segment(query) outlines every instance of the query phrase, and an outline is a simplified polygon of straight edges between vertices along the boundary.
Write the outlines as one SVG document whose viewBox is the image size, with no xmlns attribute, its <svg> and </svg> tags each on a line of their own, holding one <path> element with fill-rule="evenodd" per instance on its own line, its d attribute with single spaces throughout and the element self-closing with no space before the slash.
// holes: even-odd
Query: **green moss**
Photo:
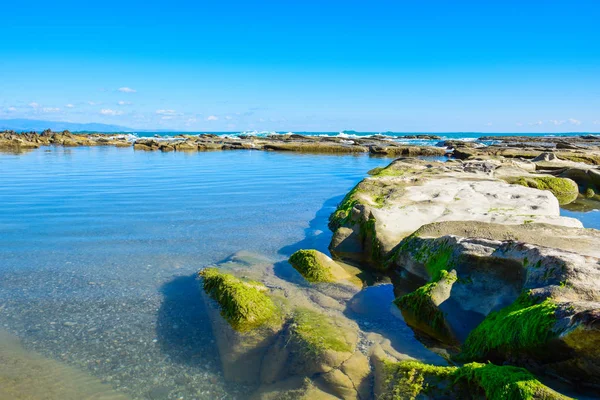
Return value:
<svg viewBox="0 0 600 400">
<path fill-rule="evenodd" d="M 448 366 L 444 367 L 426 364 L 416 361 L 404 361 L 397 363 L 386 363 L 385 368 L 385 390 L 380 399 L 389 400 L 413 400 L 422 394 L 429 398 L 435 398 L 439 397 L 472 399 L 484 397 L 489 400 L 565 400 L 569 398 L 558 393 L 544 385 L 525 369 L 512 366 L 499 366 L 492 364 L 469 363 L 461 367 Z"/>
<path fill-rule="evenodd" d="M 511 183 L 542 190 L 548 190 L 552 192 L 559 201 L 560 205 L 568 204 L 576 200 L 579 193 L 578 185 L 573 181 L 569 179 L 547 176 L 542 177 L 521 177 L 509 183 Z"/>
<path fill-rule="evenodd" d="M 300 250 L 291 255 L 289 262 L 307 281 L 315 283 L 320 282 L 332 282 L 334 279 L 328 267 L 321 264 L 318 258 L 318 252 L 315 250 Z"/>
<path fill-rule="evenodd" d="M 394 303 L 402 310 L 407 322 L 409 325 L 424 326 L 429 326 L 431 330 L 427 329 L 428 333 L 437 336 L 448 337 L 449 333 L 444 324 L 444 314 L 434 303 L 432 297 L 432 292 L 440 282 L 444 281 L 450 284 L 457 280 L 454 275 L 450 275 L 446 270 L 440 270 L 437 274 L 437 279 L 432 281 L 412 292 L 394 300 Z"/>
<path fill-rule="evenodd" d="M 593 198 L 596 194 L 593 188 L 589 187 L 587 187 L 584 194 L 586 198 Z"/>
<path fill-rule="evenodd" d="M 360 223 L 360 229 L 359 233 L 365 249 L 370 247 L 370 259 L 377 265 L 381 265 L 382 259 L 382 248 L 381 244 L 377 238 L 376 231 L 376 220 L 371 214 L 368 220 Z"/>
<path fill-rule="evenodd" d="M 243 332 L 251 330 L 272 320 L 278 313 L 277 308 L 269 296 L 265 294 L 266 288 L 259 282 L 242 280 L 230 274 L 223 273 L 216 268 L 206 268 L 199 273 L 203 280 L 203 287 L 206 293 L 218 303 L 221 310 L 221 314 L 235 330 Z"/>
<path fill-rule="evenodd" d="M 540 302 L 528 294 L 523 294 L 512 304 L 496 312 L 490 313 L 469 335 L 463 347 L 463 352 L 459 358 L 464 359 L 484 359 L 489 352 L 497 352 L 508 354 L 529 350 L 533 350 L 546 343 L 552 336 L 551 329 L 556 320 L 555 315 L 556 305 L 552 300 L 547 299 Z"/>
<path fill-rule="evenodd" d="M 372 169 L 367 172 L 368 175 L 376 175 L 381 172 L 384 168 L 385 167 L 377 167 Z"/>
<path fill-rule="evenodd" d="M 332 231 L 334 231 L 345 224 L 349 220 L 351 216 L 351 212 L 353 208 L 359 201 L 355 198 L 355 194 L 359 191 L 360 182 L 346 195 L 342 201 L 338 206 L 335 212 L 330 216 L 329 221 L 329 226 Z"/>
<path fill-rule="evenodd" d="M 483 391 L 487 400 L 507 400 L 560 399 L 568 399 L 568 397 L 562 395 L 547 387 L 541 383 L 529 372 L 522 368 L 511 366 L 501 366 L 490 364 L 470 363 L 456 370 L 454 374 L 454 383 L 464 383 L 476 391 Z"/>
<path fill-rule="evenodd" d="M 325 351 L 330 350 L 342 352 L 347 352 L 352 350 L 350 345 L 344 339 L 344 334 L 339 327 L 334 324 L 329 316 L 304 308 L 298 308 L 294 311 L 293 318 L 293 322 L 291 326 L 292 339 L 304 349 L 308 353 L 317 355 Z"/>
<path fill-rule="evenodd" d="M 404 361 L 397 363 L 386 363 L 385 368 L 385 374 L 386 378 L 385 382 L 386 390 L 380 399 L 389 400 L 414 400 L 419 394 L 428 392 L 430 388 L 445 380 L 451 380 L 457 369 L 456 367 L 448 367 L 436 366 L 415 361 Z"/>
</svg>

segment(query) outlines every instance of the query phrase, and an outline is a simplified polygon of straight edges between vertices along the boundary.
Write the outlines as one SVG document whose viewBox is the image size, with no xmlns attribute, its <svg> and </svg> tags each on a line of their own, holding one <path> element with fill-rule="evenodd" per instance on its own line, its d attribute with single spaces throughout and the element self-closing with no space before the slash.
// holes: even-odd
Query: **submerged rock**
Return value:
<svg viewBox="0 0 600 400">
<path fill-rule="evenodd" d="M 370 371 L 368 359 L 360 354 L 357 349 L 359 334 L 358 325 L 347 318 L 339 307 L 323 307 L 331 303 L 340 305 L 335 296 L 335 283 L 322 283 L 329 286 L 325 293 L 315 288 L 298 286 L 277 277 L 273 271 L 273 264 L 261 257 L 245 254 L 234 256 L 215 267 L 202 270 L 203 288 L 226 380 L 262 385 L 255 394 L 255 398 L 273 398 L 277 392 L 279 396 L 292 395 L 300 399 L 301 395 L 312 396 L 340 396 L 345 399 L 360 399 L 359 393 L 370 393 L 371 388 L 368 377 Z M 339 285 L 342 293 L 349 290 L 355 293 L 360 289 L 350 285 Z"/>
</svg>

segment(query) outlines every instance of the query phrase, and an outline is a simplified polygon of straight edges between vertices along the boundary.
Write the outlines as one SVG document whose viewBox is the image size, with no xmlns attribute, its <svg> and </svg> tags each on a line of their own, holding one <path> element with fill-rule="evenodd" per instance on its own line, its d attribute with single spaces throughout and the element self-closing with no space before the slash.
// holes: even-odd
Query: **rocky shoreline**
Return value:
<svg viewBox="0 0 600 400">
<path fill-rule="evenodd" d="M 297 134 L 275 135 L 264 137 L 239 135 L 235 137 L 221 136 L 213 134 L 189 135 L 178 135 L 170 137 L 138 138 L 126 135 L 94 133 L 86 134 L 79 134 L 66 131 L 60 132 L 54 132 L 47 130 L 40 133 L 33 132 L 25 133 L 18 133 L 11 131 L 0 132 L 0 149 L 20 152 L 51 145 L 68 147 L 89 146 L 101 146 L 132 147 L 136 150 L 169 152 L 174 151 L 194 152 L 201 151 L 242 150 L 285 151 L 314 153 L 351 154 L 367 153 L 380 156 L 444 156 L 447 151 L 444 147 L 400 145 L 382 136 L 348 139 L 337 137 L 306 136 Z M 431 135 L 425 135 L 425 138 L 431 139 Z"/>
<path fill-rule="evenodd" d="M 531 158 L 491 156 L 471 156 L 468 161 L 429 162 L 414 158 L 399 158 L 386 167 L 374 170 L 349 193 L 330 217 L 330 227 L 334 234 L 329 248 L 334 259 L 310 248 L 294 253 L 289 262 L 302 278 L 293 282 L 277 276 L 269 262 L 235 257 L 217 268 L 200 271 L 206 301 L 213 314 L 213 324 L 226 377 L 257 386 L 253 399 L 299 398 L 310 399 L 425 399 L 430 398 L 569 399 L 545 384 L 586 397 L 600 388 L 600 231 L 584 228 L 578 220 L 560 216 L 559 204 L 567 204 L 587 197 L 596 203 L 596 166 L 559 158 L 547 147 Z M 364 272 L 391 278 L 397 298 L 389 307 L 396 307 L 421 341 L 440 358 L 432 365 L 396 351 L 384 335 L 375 334 L 359 326 L 345 313 L 366 288 L 359 281 Z"/>
<path fill-rule="evenodd" d="M 127 146 L 139 151 L 195 151 L 247 149 L 328 153 L 365 153 L 388 156 L 451 156 L 446 162 L 404 157 L 373 171 L 344 198 L 328 221 L 333 234 L 330 249 L 332 258 L 314 249 L 299 250 L 289 258 L 290 274 L 282 274 L 280 266 L 256 254 L 238 253 L 217 265 L 204 267 L 199 273 L 199 295 L 206 304 L 225 379 L 250 386 L 252 399 L 426 399 L 430 398 L 567 399 L 565 394 L 595 398 L 600 388 L 600 231 L 584 228 L 578 220 L 560 216 L 560 207 L 585 202 L 587 207 L 600 208 L 600 140 L 596 137 L 552 138 L 488 138 L 496 142 L 487 146 L 469 142 L 446 142 L 437 147 L 401 145 L 379 137 L 355 139 L 293 135 L 228 138 L 212 135 L 128 139 L 119 135 L 48 133 L 0 133 L 0 148 L 18 152 L 43 146 Z M 351 317 L 373 282 L 392 282 L 396 300 L 378 306 L 391 308 L 412 329 L 429 356 L 425 357 L 402 353 L 383 332 L 371 329 Z"/>
</svg>

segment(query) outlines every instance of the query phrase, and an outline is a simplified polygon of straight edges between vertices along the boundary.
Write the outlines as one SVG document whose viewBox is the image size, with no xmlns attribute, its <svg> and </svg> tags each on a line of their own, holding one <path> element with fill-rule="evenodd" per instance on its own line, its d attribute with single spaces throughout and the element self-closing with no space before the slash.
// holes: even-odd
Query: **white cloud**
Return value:
<svg viewBox="0 0 600 400">
<path fill-rule="evenodd" d="M 582 122 L 579 120 L 573 118 L 569 118 L 568 121 L 570 124 L 575 125 L 581 125 Z"/>
<path fill-rule="evenodd" d="M 489 122 L 484 125 L 488 126 L 492 126 L 493 125 L 492 122 Z"/>
<path fill-rule="evenodd" d="M 110 116 L 114 116 L 121 115 L 124 113 L 121 111 L 117 111 L 110 109 L 102 109 L 100 112 L 100 114 Z"/>
<path fill-rule="evenodd" d="M 68 108 L 74 108 L 75 106 L 74 105 L 69 103 L 70 104 L 66 104 L 65 107 Z"/>
<path fill-rule="evenodd" d="M 49 107 L 45 107 L 41 110 L 45 113 L 55 113 L 60 112 L 60 108 Z"/>
<path fill-rule="evenodd" d="M 173 119 L 173 116 L 162 116 L 161 119 L 164 120 L 169 120 Z"/>
<path fill-rule="evenodd" d="M 87 103 L 92 106 L 100 104 L 99 102 L 89 101 Z"/>
<path fill-rule="evenodd" d="M 592 123 L 595 125 L 600 125 L 600 120 L 596 120 Z"/>
<path fill-rule="evenodd" d="M 543 123 L 543 121 L 539 120 L 539 121 L 531 123 L 528 124 L 531 126 L 541 126 Z"/>
<path fill-rule="evenodd" d="M 129 101 L 118 101 L 118 105 L 122 105 L 120 106 L 126 105 L 130 105 L 133 103 Z"/>
<path fill-rule="evenodd" d="M 211 115 L 207 117 L 206 120 L 209 121 L 214 121 L 218 120 L 218 117 L 213 115 Z"/>
<path fill-rule="evenodd" d="M 523 123 L 519 122 L 517 122 L 516 125 L 517 126 L 521 127 L 522 125 L 523 127 Z"/>
<path fill-rule="evenodd" d="M 225 119 L 228 120 L 232 120 L 232 117 L 230 116 L 225 116 Z"/>
<path fill-rule="evenodd" d="M 12 112 L 16 111 L 17 109 L 14 107 L 9 107 L 8 106 L 7 111 Z"/>
<path fill-rule="evenodd" d="M 122 87 L 118 89 L 119 92 L 126 93 L 136 93 L 137 91 L 131 88 L 127 87 Z"/>
<path fill-rule="evenodd" d="M 155 113 L 159 115 L 173 116 L 177 116 L 182 114 L 181 113 L 177 113 L 175 110 L 167 109 L 160 109 L 155 111 Z"/>
<path fill-rule="evenodd" d="M 33 108 L 38 108 L 39 106 L 39 104 L 35 102 L 31 102 L 30 104 L 29 102 L 29 106 Z"/>
</svg>

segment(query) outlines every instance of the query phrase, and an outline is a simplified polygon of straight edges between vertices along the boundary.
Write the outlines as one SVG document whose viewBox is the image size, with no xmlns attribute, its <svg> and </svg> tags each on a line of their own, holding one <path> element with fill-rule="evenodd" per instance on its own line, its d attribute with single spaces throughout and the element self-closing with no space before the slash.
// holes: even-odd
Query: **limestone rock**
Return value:
<svg viewBox="0 0 600 400">
<path fill-rule="evenodd" d="M 464 162 L 450 161 L 444 163 L 405 159 L 399 159 L 374 175 L 361 181 L 344 199 L 330 219 L 330 228 L 335 232 L 329 249 L 335 258 L 382 268 L 389 252 L 404 238 L 425 224 L 441 221 L 478 221 L 517 225 L 525 223 L 540 222 L 564 226 L 581 227 L 581 223 L 574 219 L 561 217 L 557 199 L 550 192 L 509 184 L 503 181 L 509 174 L 505 167 L 510 165 L 511 174 L 527 175 L 528 171 L 513 163 L 508 164 L 497 160 Z M 499 170 L 500 179 L 494 175 Z"/>
</svg>

